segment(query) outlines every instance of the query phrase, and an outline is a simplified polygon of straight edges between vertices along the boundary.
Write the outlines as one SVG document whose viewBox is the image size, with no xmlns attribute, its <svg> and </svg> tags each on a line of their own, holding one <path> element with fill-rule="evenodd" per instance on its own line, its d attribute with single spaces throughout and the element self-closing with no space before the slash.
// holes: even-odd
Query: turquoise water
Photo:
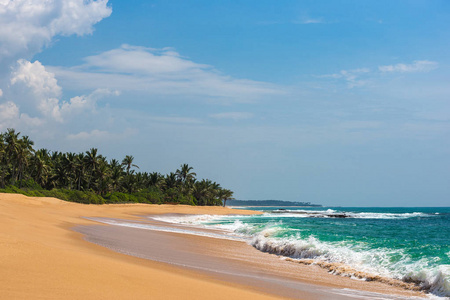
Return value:
<svg viewBox="0 0 450 300">
<path fill-rule="evenodd" d="M 264 215 L 216 217 L 198 222 L 205 225 L 224 229 L 247 238 L 252 246 L 262 251 L 296 259 L 312 259 L 335 263 L 343 263 L 358 271 L 416 283 L 429 292 L 439 296 L 450 297 L 450 208 L 313 208 L 264 208 L 257 207 L 248 209 L 263 211 Z"/>
</svg>

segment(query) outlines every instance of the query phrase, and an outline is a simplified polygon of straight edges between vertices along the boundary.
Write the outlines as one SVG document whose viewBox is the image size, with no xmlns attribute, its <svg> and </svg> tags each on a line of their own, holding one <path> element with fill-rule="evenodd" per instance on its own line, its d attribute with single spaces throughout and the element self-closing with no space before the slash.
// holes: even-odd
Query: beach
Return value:
<svg viewBox="0 0 450 300">
<path fill-rule="evenodd" d="M 208 232 L 203 236 L 183 233 L 183 228 L 149 219 L 142 216 L 166 214 L 198 214 L 202 215 L 253 214 L 257 212 L 217 207 L 199 207 L 179 205 L 117 204 L 113 205 L 86 205 L 67 202 L 52 198 L 37 198 L 14 194 L 0 194 L 0 285 L 3 299 L 225 299 L 331 299 L 353 299 L 382 294 L 387 298 L 397 299 L 425 296 L 421 293 L 379 282 L 370 282 L 332 275 L 318 266 L 304 265 L 281 259 L 275 255 L 261 252 L 243 242 L 210 237 L 221 232 Z M 104 220 L 144 223 L 159 229 L 151 230 L 101 224 Z M 163 227 L 176 228 L 170 232 L 159 230 Z"/>
</svg>

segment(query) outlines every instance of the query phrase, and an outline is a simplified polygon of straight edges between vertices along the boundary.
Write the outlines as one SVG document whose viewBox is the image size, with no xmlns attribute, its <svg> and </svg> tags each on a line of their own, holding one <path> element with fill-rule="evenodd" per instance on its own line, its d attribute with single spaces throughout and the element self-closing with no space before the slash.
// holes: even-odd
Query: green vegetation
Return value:
<svg viewBox="0 0 450 300">
<path fill-rule="evenodd" d="M 34 143 L 26 136 L 22 136 L 13 129 L 9 129 L 4 133 L 0 133 L 0 192 L 11 193 L 19 193 L 29 196 L 39 196 L 54 197 L 64 200 L 89 204 L 120 203 L 136 203 L 206 205 L 221 205 L 232 197 L 233 192 L 223 188 L 218 184 L 207 179 L 197 180 L 193 168 L 185 163 L 176 172 L 164 175 L 157 172 L 149 173 L 135 171 L 140 168 L 134 163 L 134 156 L 128 155 L 120 162 L 115 159 L 109 161 L 94 148 L 84 153 L 72 153 L 52 152 L 46 149 L 33 150 Z"/>
</svg>

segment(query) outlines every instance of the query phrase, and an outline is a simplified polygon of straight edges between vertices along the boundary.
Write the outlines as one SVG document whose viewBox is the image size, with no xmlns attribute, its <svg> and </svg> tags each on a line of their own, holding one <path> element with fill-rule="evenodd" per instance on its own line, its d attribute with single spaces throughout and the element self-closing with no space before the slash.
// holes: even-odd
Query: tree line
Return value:
<svg viewBox="0 0 450 300">
<path fill-rule="evenodd" d="M 141 172 L 135 163 L 133 156 L 128 155 L 120 161 L 116 159 L 108 160 L 95 148 L 79 153 L 51 151 L 44 149 L 34 150 L 34 142 L 27 136 L 22 136 L 14 129 L 9 128 L 6 132 L 0 134 L 0 192 L 10 192 L 21 193 L 32 196 L 51 196 L 66 200 L 85 203 L 114 203 L 135 202 L 160 204 L 165 203 L 174 203 L 196 205 L 221 205 L 233 196 L 233 192 L 208 179 L 198 180 L 192 167 L 187 164 L 183 164 L 174 172 L 164 175 L 157 172 Z"/>
</svg>

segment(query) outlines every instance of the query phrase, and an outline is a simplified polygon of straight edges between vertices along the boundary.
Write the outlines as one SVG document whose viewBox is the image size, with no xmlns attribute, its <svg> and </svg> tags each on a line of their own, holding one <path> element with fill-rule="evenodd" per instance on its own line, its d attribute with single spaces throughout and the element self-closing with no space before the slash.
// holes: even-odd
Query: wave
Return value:
<svg viewBox="0 0 450 300">
<path fill-rule="evenodd" d="M 220 216 L 216 215 L 176 216 L 165 216 L 151 217 L 157 220 L 197 227 L 220 229 L 236 237 L 240 237 L 258 250 L 277 255 L 289 260 L 304 264 L 314 264 L 326 269 L 332 274 L 370 281 L 377 281 L 414 290 L 423 290 L 442 297 L 450 297 L 450 265 L 436 265 L 426 259 L 415 260 L 410 257 L 401 249 L 379 248 L 371 249 L 369 244 L 345 241 L 337 242 L 324 242 L 313 236 L 302 237 L 300 232 L 283 224 L 283 218 L 289 217 L 298 218 L 320 217 L 325 218 L 333 215 L 346 213 L 350 218 L 373 219 L 402 219 L 418 217 L 431 217 L 437 215 L 418 212 L 402 213 L 342 212 L 329 209 L 327 210 L 282 210 L 278 212 L 271 211 L 262 215 L 252 216 Z"/>
<path fill-rule="evenodd" d="M 326 269 L 333 274 L 371 281 L 378 281 L 414 290 L 423 290 L 438 296 L 450 297 L 450 266 L 442 265 L 435 268 L 426 268 L 428 263 L 425 259 L 414 262 L 400 250 L 385 249 L 366 249 L 363 244 L 348 245 L 342 242 L 321 242 L 313 236 L 303 239 L 298 235 L 290 238 L 281 238 L 273 237 L 286 229 L 281 226 L 268 227 L 254 236 L 249 244 L 261 251 L 281 256 L 303 264 L 314 264 Z M 394 255 L 403 257 L 396 263 L 392 263 L 391 259 Z"/>
<path fill-rule="evenodd" d="M 386 213 L 364 212 L 345 212 L 337 211 L 332 209 L 324 210 L 298 210 L 278 209 L 265 213 L 269 216 L 284 217 L 300 217 L 323 218 L 344 218 L 367 219 L 403 219 L 419 217 L 432 217 L 437 215 L 435 214 L 428 214 L 420 212 L 404 213 Z"/>
</svg>

